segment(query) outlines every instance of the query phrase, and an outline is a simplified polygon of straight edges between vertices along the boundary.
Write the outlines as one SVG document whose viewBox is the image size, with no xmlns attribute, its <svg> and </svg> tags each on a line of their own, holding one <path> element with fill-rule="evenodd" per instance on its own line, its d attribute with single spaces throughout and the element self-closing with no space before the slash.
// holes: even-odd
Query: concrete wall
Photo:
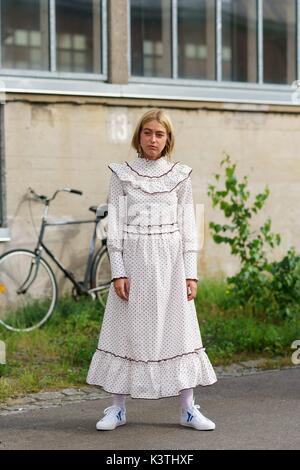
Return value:
<svg viewBox="0 0 300 470">
<path fill-rule="evenodd" d="M 174 158 L 193 167 L 192 177 L 195 203 L 204 204 L 205 210 L 204 246 L 199 256 L 199 275 L 233 274 L 238 266 L 226 247 L 214 244 L 207 227 L 210 220 L 223 221 L 218 210 L 213 210 L 207 194 L 208 184 L 214 181 L 213 174 L 220 171 L 219 164 L 226 151 L 237 164 L 238 175 L 249 175 L 251 193 L 256 193 L 269 184 L 271 194 L 263 213 L 262 220 L 271 215 L 274 230 L 282 234 L 282 243 L 273 256 L 278 258 L 293 244 L 300 252 L 300 155 L 300 114 L 287 110 L 257 106 L 196 103 L 154 102 L 108 99 L 10 95 L 5 106 L 5 127 L 7 206 L 8 223 L 12 236 L 11 242 L 0 244 L 0 253 L 12 247 L 26 246 L 33 248 L 40 222 L 42 206 L 25 198 L 28 185 L 40 193 L 50 194 L 59 187 L 68 186 L 83 190 L 83 197 L 64 193 L 60 194 L 51 207 L 50 215 L 54 217 L 89 218 L 88 205 L 105 203 L 110 173 L 107 163 L 133 159 L 136 155 L 130 147 L 131 133 L 140 115 L 150 106 L 158 105 L 167 110 L 173 121 L 177 138 Z M 92 226 L 48 228 L 45 240 L 71 269 L 80 271 L 86 258 Z M 60 287 L 64 287 L 64 282 L 61 278 Z"/>
</svg>

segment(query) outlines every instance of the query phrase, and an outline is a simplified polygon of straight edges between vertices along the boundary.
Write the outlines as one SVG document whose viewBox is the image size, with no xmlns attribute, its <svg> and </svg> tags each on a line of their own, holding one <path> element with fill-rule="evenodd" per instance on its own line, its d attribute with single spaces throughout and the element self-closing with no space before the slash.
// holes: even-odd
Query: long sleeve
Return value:
<svg viewBox="0 0 300 470">
<path fill-rule="evenodd" d="M 198 281 L 197 266 L 197 254 L 199 250 L 199 241 L 196 223 L 193 198 L 192 184 L 190 176 L 180 184 L 177 194 L 178 196 L 178 222 L 182 240 L 185 271 L 186 279 L 193 279 Z"/>
<path fill-rule="evenodd" d="M 123 259 L 123 227 L 126 215 L 126 196 L 124 196 L 123 191 L 122 184 L 118 176 L 114 173 L 112 173 L 108 193 L 108 215 L 107 238 L 107 246 L 110 260 L 111 270 L 111 280 L 118 278 L 127 277 Z"/>
</svg>

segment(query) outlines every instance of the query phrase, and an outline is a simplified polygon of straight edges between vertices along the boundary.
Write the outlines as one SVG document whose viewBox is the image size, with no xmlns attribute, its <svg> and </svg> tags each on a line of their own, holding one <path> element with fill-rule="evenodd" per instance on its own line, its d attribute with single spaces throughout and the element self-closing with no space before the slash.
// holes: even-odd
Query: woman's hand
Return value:
<svg viewBox="0 0 300 470">
<path fill-rule="evenodd" d="M 192 279 L 186 279 L 187 291 L 187 297 L 188 301 L 189 301 L 193 300 L 196 296 L 197 290 L 197 281 L 196 281 Z"/>
<path fill-rule="evenodd" d="M 114 286 L 116 294 L 122 299 L 124 300 L 128 300 L 129 294 L 129 282 L 128 278 L 120 278 L 114 280 Z"/>
</svg>

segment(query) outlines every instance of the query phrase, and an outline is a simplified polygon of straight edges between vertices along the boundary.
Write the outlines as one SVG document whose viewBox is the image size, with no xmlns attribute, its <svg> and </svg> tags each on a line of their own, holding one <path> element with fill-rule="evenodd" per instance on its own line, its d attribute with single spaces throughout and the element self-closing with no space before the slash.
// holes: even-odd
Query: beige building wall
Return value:
<svg viewBox="0 0 300 470">
<path fill-rule="evenodd" d="M 131 134 L 140 115 L 150 106 L 160 106 L 167 110 L 174 124 L 176 136 L 174 159 L 190 165 L 193 169 L 192 177 L 195 203 L 204 206 L 204 231 L 203 247 L 199 256 L 199 277 L 223 274 L 232 275 L 238 267 L 237 261 L 231 256 L 227 247 L 214 244 L 208 228 L 209 220 L 222 222 L 221 213 L 213 208 L 207 195 L 208 185 L 214 182 L 213 174 L 220 172 L 219 164 L 226 151 L 237 164 L 238 174 L 249 176 L 250 188 L 253 195 L 268 185 L 271 193 L 262 215 L 262 221 L 271 216 L 273 223 L 273 230 L 282 233 L 282 244 L 272 256 L 278 258 L 293 244 L 300 252 L 300 156 L 300 115 L 291 108 L 228 104 L 160 102 L 123 99 L 83 98 L 18 95 L 9 95 L 5 107 L 6 185 L 8 225 L 11 231 L 11 242 L 0 244 L 0 253 L 14 247 L 34 247 L 41 218 L 43 206 L 37 202 L 28 200 L 26 195 L 29 185 L 38 192 L 48 195 L 65 186 L 83 190 L 83 197 L 62 192 L 51 205 L 50 216 L 55 219 L 60 217 L 79 219 L 94 218 L 88 211 L 89 206 L 106 202 L 108 184 L 111 173 L 107 166 L 111 162 L 120 162 L 135 158 L 135 153 L 130 147 Z M 72 271 L 81 272 L 87 256 L 92 225 L 47 228 L 45 241 Z M 61 288 L 70 288 L 70 283 L 59 276 Z"/>
</svg>

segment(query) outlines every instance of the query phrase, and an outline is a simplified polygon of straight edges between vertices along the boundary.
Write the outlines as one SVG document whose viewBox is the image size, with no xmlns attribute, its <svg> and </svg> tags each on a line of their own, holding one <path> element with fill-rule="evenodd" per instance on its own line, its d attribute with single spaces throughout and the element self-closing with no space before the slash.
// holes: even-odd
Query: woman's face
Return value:
<svg viewBox="0 0 300 470">
<path fill-rule="evenodd" d="M 144 156 L 150 159 L 154 159 L 159 158 L 167 142 L 167 133 L 165 127 L 155 120 L 148 122 L 144 125 L 140 134 L 140 143 Z"/>
</svg>

